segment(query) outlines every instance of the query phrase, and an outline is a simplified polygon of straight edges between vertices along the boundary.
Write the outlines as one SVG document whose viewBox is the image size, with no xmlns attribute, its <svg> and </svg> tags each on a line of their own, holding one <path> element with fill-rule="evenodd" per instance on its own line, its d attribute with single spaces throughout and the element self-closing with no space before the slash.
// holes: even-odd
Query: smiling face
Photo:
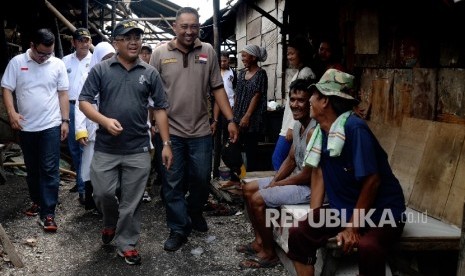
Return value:
<svg viewBox="0 0 465 276">
<path fill-rule="evenodd" d="M 173 27 L 176 34 L 177 41 L 176 39 L 177 46 L 184 50 L 189 50 L 193 45 L 198 36 L 200 27 L 199 18 L 195 14 L 191 13 L 181 13 L 178 17 L 175 23 L 173 23 Z"/>
<path fill-rule="evenodd" d="M 243 64 L 245 68 L 249 68 L 251 65 L 256 64 L 257 64 L 257 58 L 255 56 L 251 55 L 248 53 L 244 51 L 242 51 L 241 54 L 241 59 Z"/>
<path fill-rule="evenodd" d="M 324 105 L 325 101 L 326 103 L 326 98 L 321 96 L 317 88 L 313 87 L 311 91 L 311 96 L 309 100 L 310 106 L 310 117 L 318 121 L 318 117 L 323 113 Z"/>
<path fill-rule="evenodd" d="M 114 44 L 113 44 L 118 55 L 121 58 L 128 61 L 133 61 L 137 59 L 139 55 L 140 50 L 142 43 L 142 39 L 140 31 L 136 30 L 132 30 L 125 34 L 117 36 L 114 40 Z"/>
<path fill-rule="evenodd" d="M 300 66 L 301 62 L 298 50 L 293 47 L 289 46 L 288 45 L 287 52 L 287 58 L 289 63 L 289 67 L 298 69 Z"/>
<path fill-rule="evenodd" d="M 300 121 L 304 119 L 308 119 L 310 115 L 310 105 L 309 98 L 310 100 L 310 95 L 308 92 L 296 89 L 297 90 L 291 90 L 289 97 L 289 103 L 294 120 L 298 120 Z"/>
</svg>

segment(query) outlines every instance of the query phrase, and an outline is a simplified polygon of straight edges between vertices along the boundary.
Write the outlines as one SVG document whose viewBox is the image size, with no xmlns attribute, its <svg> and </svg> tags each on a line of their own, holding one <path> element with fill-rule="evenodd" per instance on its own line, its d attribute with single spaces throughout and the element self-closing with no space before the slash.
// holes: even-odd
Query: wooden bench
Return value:
<svg viewBox="0 0 465 276">
<path fill-rule="evenodd" d="M 389 258 L 389 264 L 397 270 L 405 272 L 409 275 L 421 275 L 419 265 L 413 266 L 405 257 L 406 252 L 412 254 L 420 252 L 454 251 L 458 253 L 457 275 L 465 275 L 464 265 L 465 251 L 464 219 L 465 183 L 465 128 L 461 125 L 443 123 L 410 118 L 404 118 L 401 127 L 367 122 L 389 156 L 389 161 L 394 172 L 403 187 L 407 208 L 407 221 L 400 243 L 394 246 L 395 254 Z M 330 242 L 320 255 L 319 261 L 314 268 L 323 275 L 344 275 L 358 273 L 356 262 L 344 268 L 342 274 L 336 266 L 342 261 L 327 258 L 335 255 L 341 255 L 332 253 L 328 254 L 328 250 L 339 250 L 334 242 Z M 296 273 L 283 252 L 287 252 L 287 229 L 280 227 L 274 229 L 275 240 L 282 251 L 279 254 L 283 263 L 292 274 Z M 302 214 L 302 209 L 308 209 L 308 205 L 298 206 L 286 205 L 281 208 L 296 218 Z M 391 270 L 387 268 L 387 276 Z"/>
</svg>

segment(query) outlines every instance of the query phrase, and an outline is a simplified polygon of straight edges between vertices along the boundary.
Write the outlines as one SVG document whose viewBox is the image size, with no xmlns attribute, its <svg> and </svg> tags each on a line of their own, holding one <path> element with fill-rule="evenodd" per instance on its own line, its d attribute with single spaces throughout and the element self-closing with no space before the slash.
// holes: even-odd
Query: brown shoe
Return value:
<svg viewBox="0 0 465 276">
<path fill-rule="evenodd" d="M 40 210 L 40 206 L 38 204 L 34 203 L 33 203 L 31 207 L 24 211 L 24 213 L 28 216 L 37 216 L 39 214 Z"/>
</svg>

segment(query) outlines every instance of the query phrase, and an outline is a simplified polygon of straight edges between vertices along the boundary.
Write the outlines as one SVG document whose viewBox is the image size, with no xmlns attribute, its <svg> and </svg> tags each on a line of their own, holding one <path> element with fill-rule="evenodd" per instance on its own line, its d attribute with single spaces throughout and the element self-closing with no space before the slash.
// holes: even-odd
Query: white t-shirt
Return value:
<svg viewBox="0 0 465 276">
<path fill-rule="evenodd" d="M 62 60 L 53 56 L 41 64 L 38 63 L 30 57 L 30 49 L 25 53 L 15 56 L 8 64 L 1 82 L 1 86 L 15 93 L 18 111 L 25 119 L 20 123 L 24 131 L 41 131 L 61 124 L 61 116 L 58 93 L 67 93 L 69 83 L 65 65 Z"/>
<path fill-rule="evenodd" d="M 292 114 L 289 103 L 289 89 L 287 89 L 286 96 L 286 100 L 281 130 L 279 135 L 282 136 L 286 136 L 288 129 L 293 129 L 293 127 L 295 123 L 295 121 Z M 291 81 L 291 82 L 297 79 L 315 79 L 316 77 L 313 71 L 308 67 L 304 67 L 298 71 L 293 77 Z"/>
<path fill-rule="evenodd" d="M 231 109 L 234 105 L 234 98 L 235 92 L 233 88 L 234 74 L 231 68 L 228 68 L 228 70 L 222 70 L 224 87 L 231 107 Z"/>
</svg>

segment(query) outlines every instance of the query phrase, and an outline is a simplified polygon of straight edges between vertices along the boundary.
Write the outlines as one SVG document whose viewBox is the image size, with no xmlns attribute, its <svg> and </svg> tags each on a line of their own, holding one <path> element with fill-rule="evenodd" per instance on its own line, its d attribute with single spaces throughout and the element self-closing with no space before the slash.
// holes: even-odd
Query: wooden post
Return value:
<svg viewBox="0 0 465 276">
<path fill-rule="evenodd" d="M 460 276 L 465 275 L 465 201 L 464 204 L 462 217 L 461 236 L 459 247 L 458 257 L 457 274 L 455 275 Z"/>
<path fill-rule="evenodd" d="M 11 262 L 14 266 L 19 268 L 24 267 L 24 265 L 21 259 L 17 253 L 14 246 L 9 239 L 4 229 L 0 223 L 0 241 Z"/>
</svg>

